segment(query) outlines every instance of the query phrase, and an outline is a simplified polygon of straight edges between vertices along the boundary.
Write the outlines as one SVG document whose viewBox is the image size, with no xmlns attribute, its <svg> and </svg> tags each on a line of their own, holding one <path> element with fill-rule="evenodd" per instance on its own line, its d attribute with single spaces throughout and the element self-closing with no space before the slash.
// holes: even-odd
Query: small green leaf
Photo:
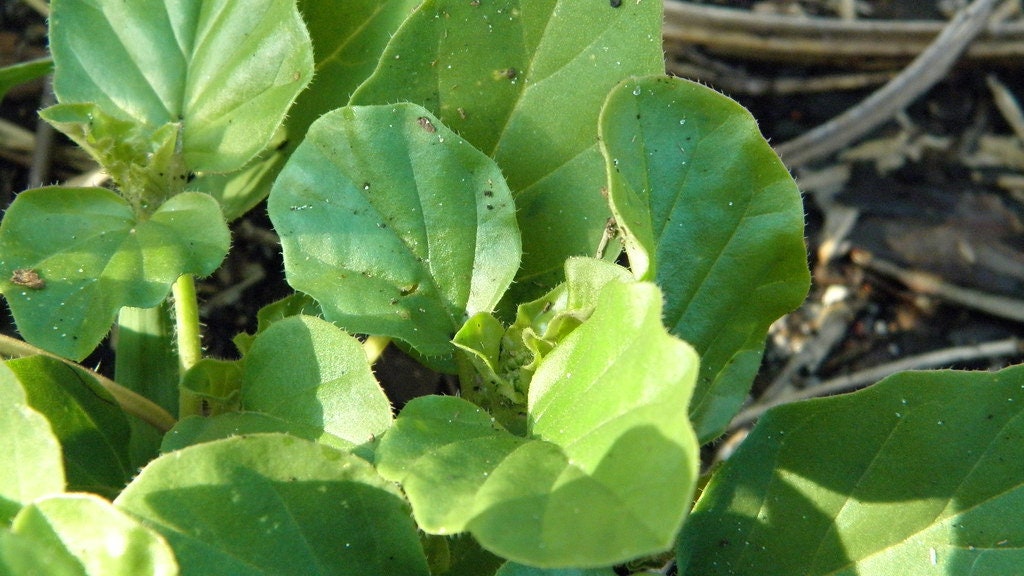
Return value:
<svg viewBox="0 0 1024 576">
<path fill-rule="evenodd" d="M 229 248 L 229 233 L 214 199 L 200 193 L 184 193 L 171 198 L 148 219 L 139 221 L 126 201 L 109 191 L 96 188 L 69 188 L 51 187 L 26 191 L 18 195 L 0 223 L 0 288 L 9 303 L 20 333 L 33 344 L 71 359 L 82 359 L 96 347 L 108 331 L 118 310 L 124 306 L 147 308 L 158 305 L 169 293 L 171 284 L 184 272 L 204 276 L 216 269 Z"/>
<path fill-rule="evenodd" d="M 174 555 L 167 543 L 156 533 L 112 506 L 109 502 L 91 494 L 65 494 L 37 501 L 21 510 L 12 525 L 13 533 L 30 538 L 49 556 L 56 556 L 78 564 L 81 571 L 76 573 L 91 576 L 175 576 L 179 571 Z"/>
<path fill-rule="evenodd" d="M 211 417 L 190 416 L 180 420 L 164 437 L 160 448 L 161 452 L 166 453 L 185 448 L 193 445 L 236 436 L 277 432 L 284 433 L 311 441 L 318 442 L 342 451 L 350 451 L 355 447 L 352 443 L 325 432 L 320 428 L 302 425 L 263 413 L 251 412 L 230 412 Z"/>
<path fill-rule="evenodd" d="M 324 431 L 354 444 L 361 444 L 380 434 L 390 426 L 392 419 L 390 403 L 375 378 L 359 342 L 330 323 L 314 317 L 296 316 L 275 323 L 257 337 L 245 358 L 245 369 L 242 387 L 243 408 L 276 416 L 288 422 Z"/>
<path fill-rule="evenodd" d="M 187 178 L 187 170 L 179 153 L 181 123 L 166 123 L 156 129 L 118 118 L 92 103 L 56 104 L 41 111 L 39 116 L 68 136 L 88 152 L 108 173 L 130 203 L 140 217 L 148 216 L 168 198 L 183 191 Z"/>
<path fill-rule="evenodd" d="M 3 438 L 4 449 L 0 451 L 0 524 L 6 524 L 22 506 L 37 498 L 50 494 L 63 492 L 65 487 L 64 471 L 60 446 L 46 418 L 29 406 L 25 392 L 13 371 L 4 363 L 0 363 L 0 438 Z"/>
<path fill-rule="evenodd" d="M 115 505 L 142 519 L 162 533 L 173 548 L 183 572 L 208 575 L 340 575 L 393 574 L 427 576 L 426 562 L 408 508 L 395 486 L 381 479 L 370 465 L 358 457 L 300 439 L 278 434 L 262 434 L 209 442 L 167 454 L 151 462 L 115 501 Z"/>
<path fill-rule="evenodd" d="M 543 358 L 529 389 L 529 438 L 509 434 L 485 412 L 462 398 L 426 397 L 410 401 L 376 450 L 380 474 L 402 484 L 421 528 L 430 533 L 471 532 L 486 549 L 519 563 L 548 568 L 606 566 L 669 548 L 689 506 L 698 468 L 697 443 L 685 413 L 697 372 L 697 356 L 689 346 L 664 332 L 660 319 L 661 294 L 653 284 L 611 281 L 603 289 L 593 314 Z"/>
<path fill-rule="evenodd" d="M 64 466 L 69 489 L 92 492 L 112 498 L 122 489 L 132 474 L 128 453 L 129 427 L 124 413 L 111 395 L 89 374 L 46 355 L 9 360 L 6 364 L 16 373 L 26 392 L 29 405 L 47 418 L 62 447 Z"/>
<path fill-rule="evenodd" d="M 50 73 L 53 69 L 53 63 L 52 58 L 47 57 L 34 60 L 23 62 L 0 68 L 0 101 L 2 101 L 8 91 L 15 86 L 40 78 Z"/>
<path fill-rule="evenodd" d="M 317 316 L 322 316 L 322 311 L 318 303 L 311 297 L 302 293 L 292 293 L 284 298 L 262 307 L 257 313 L 257 328 L 255 334 L 239 333 L 232 341 L 243 355 L 247 354 L 255 337 L 266 330 L 273 323 L 286 318 L 298 315 Z"/>
<path fill-rule="evenodd" d="M 208 1 L 110 0 L 57 0 L 52 3 L 50 21 L 50 46 L 55 62 L 54 89 L 61 103 L 94 103 L 107 114 L 143 127 L 159 127 L 169 123 L 183 122 L 181 150 L 189 170 L 224 172 L 239 169 L 267 145 L 296 95 L 308 83 L 313 73 L 313 57 L 309 38 L 293 0 Z"/>
<path fill-rule="evenodd" d="M 515 322 L 506 329 L 498 320 L 489 314 L 481 313 L 469 319 L 453 339 L 453 343 L 466 353 L 477 374 L 462 377 L 463 381 L 472 383 L 463 387 L 462 393 L 466 398 L 491 412 L 506 428 L 515 433 L 526 431 L 524 421 L 527 391 L 534 372 L 541 361 L 558 343 L 590 316 L 596 304 L 601 289 L 611 280 L 629 280 L 629 272 L 622 267 L 594 259 L 573 257 L 566 262 L 566 281 L 539 299 L 519 305 Z"/>
<path fill-rule="evenodd" d="M 512 197 L 496 165 L 417 105 L 403 104 L 392 106 L 348 107 L 326 114 L 315 123 L 276 182 L 269 201 L 270 216 L 281 237 L 288 283 L 318 300 L 326 318 L 354 332 L 384 335 L 403 340 L 424 357 L 449 357 L 453 351 L 450 340 L 469 315 L 492 309 L 509 285 L 519 263 L 520 245 Z"/>
<path fill-rule="evenodd" d="M 214 416 L 224 413 L 237 411 L 240 406 L 240 401 L 243 372 L 241 360 L 229 361 L 210 358 L 202 358 L 187 371 L 182 377 L 179 386 L 199 398 L 202 405 L 202 413 L 206 416 Z"/>
<path fill-rule="evenodd" d="M 624 232 L 631 267 L 639 278 L 656 281 L 666 294 L 664 321 L 670 332 L 692 344 L 701 355 L 701 372 L 690 413 L 702 443 L 719 435 L 743 403 L 759 365 L 769 324 L 802 303 L 810 282 L 803 236 L 803 204 L 792 177 L 759 132 L 754 118 L 737 103 L 695 82 L 665 77 L 649 77 L 623 82 L 609 95 L 601 119 L 601 136 L 610 182 L 609 198 L 620 229 Z"/>
<path fill-rule="evenodd" d="M 806 575 L 857 574 L 863 576 L 954 574 L 1016 575 L 1024 562 L 1024 483 L 1024 365 L 993 373 L 940 371 L 900 373 L 858 393 L 782 406 L 769 411 L 726 463 L 716 472 L 698 502 L 679 542 L 680 574 L 802 574 Z"/>
<path fill-rule="evenodd" d="M 382 104 L 401 101 L 419 103 L 498 163 L 514 192 L 524 244 L 524 263 L 513 289 L 512 304 L 536 298 L 561 281 L 564 262 L 569 255 L 594 255 L 610 212 L 600 190 L 605 186 L 597 142 L 597 118 L 606 95 L 618 82 L 631 76 L 665 72 L 661 37 L 662 5 L 657 1 L 625 2 L 615 9 L 605 0 L 556 0 L 493 2 L 471 2 L 464 0 L 427 0 L 414 12 L 390 42 L 376 71 L 352 97 L 352 104 Z"/>
</svg>

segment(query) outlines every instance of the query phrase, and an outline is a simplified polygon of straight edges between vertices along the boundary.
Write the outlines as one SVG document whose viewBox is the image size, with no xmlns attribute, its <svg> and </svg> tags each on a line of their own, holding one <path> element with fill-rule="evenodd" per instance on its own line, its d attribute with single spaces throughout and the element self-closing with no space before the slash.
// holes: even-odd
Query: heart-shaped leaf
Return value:
<svg viewBox="0 0 1024 576">
<path fill-rule="evenodd" d="M 57 0 L 52 3 L 50 22 L 50 46 L 55 62 L 54 90 L 61 103 L 93 103 L 107 114 L 143 127 L 157 128 L 170 123 L 182 122 L 181 151 L 188 169 L 224 172 L 240 168 L 267 145 L 295 97 L 313 75 L 313 60 L 309 37 L 293 0 L 187 0 L 176 2 L 161 0 Z"/>
<path fill-rule="evenodd" d="M 76 566 L 79 570 L 73 573 L 89 576 L 176 576 L 178 572 L 174 554 L 162 537 L 101 498 L 90 494 L 64 494 L 37 501 L 21 510 L 12 523 L 13 533 L 34 541 L 35 553 L 52 563 Z"/>
<path fill-rule="evenodd" d="M 564 263 L 570 255 L 593 255 L 609 215 L 607 203 L 600 193 L 605 184 L 597 141 L 597 118 L 606 95 L 618 82 L 631 76 L 664 72 L 664 58 L 661 40 L 661 3 L 654 1 L 611 3 L 606 0 L 514 0 L 507 2 L 470 2 L 463 0 L 426 0 L 402 26 L 388 46 L 376 71 L 353 96 L 352 104 L 381 104 L 403 101 L 419 103 L 500 165 L 515 195 L 524 246 L 524 261 L 510 302 L 514 304 L 538 297 L 560 281 Z"/>
<path fill-rule="evenodd" d="M 806 575 L 981 574 L 996 576 L 1019 574 L 1024 558 L 1024 494 L 1024 365 L 994 373 L 941 371 L 900 373 L 858 393 L 782 406 L 768 412 L 729 460 L 716 472 L 698 502 L 679 542 L 680 574 L 802 574 Z"/>
<path fill-rule="evenodd" d="M 242 385 L 242 408 L 275 416 L 285 421 L 325 432 L 354 444 L 363 444 L 390 427 L 392 419 L 390 403 L 374 376 L 359 342 L 328 322 L 310 316 L 296 316 L 276 322 L 256 337 L 245 359 L 245 369 Z"/>
<path fill-rule="evenodd" d="M 395 574 L 425 576 L 429 573 L 407 505 L 394 485 L 380 478 L 371 465 L 357 456 L 282 434 L 258 434 L 204 443 L 164 455 L 150 463 L 116 500 L 115 505 L 142 519 L 163 534 L 171 545 L 183 572 L 210 575 L 338 575 Z"/>
<path fill-rule="evenodd" d="M 325 317 L 350 331 L 390 336 L 402 340 L 424 357 L 451 356 L 450 340 L 469 315 L 492 309 L 510 283 L 519 263 L 520 245 L 512 197 L 496 165 L 417 105 L 401 104 L 393 106 L 346 107 L 324 115 L 315 123 L 276 182 L 269 200 L 269 214 L 281 238 L 289 284 L 319 300 Z"/>
<path fill-rule="evenodd" d="M 112 498 L 122 489 L 132 474 L 128 453 L 129 427 L 124 413 L 111 395 L 90 375 L 54 358 L 43 355 L 9 360 L 6 364 L 14 371 L 25 390 L 29 405 L 47 418 L 61 445 L 67 481 L 69 489 L 93 492 Z"/>
<path fill-rule="evenodd" d="M 15 375 L 5 363 L 0 363 L 0 434 L 5 446 L 0 452 L 0 524 L 4 524 L 12 518 L 22 505 L 43 496 L 64 491 L 65 485 L 64 470 L 60 446 L 46 418 L 30 407 L 24 390 Z"/>
<path fill-rule="evenodd" d="M 486 549 L 517 562 L 538 567 L 604 567 L 669 547 L 688 509 L 698 470 L 697 443 L 684 412 L 697 374 L 697 357 L 689 346 L 664 332 L 660 320 L 661 294 L 652 283 L 629 284 L 613 280 L 603 288 L 594 313 L 542 360 L 529 389 L 528 438 L 509 434 L 485 412 L 462 398 L 425 396 L 408 403 L 377 449 L 377 464 L 382 476 L 402 483 L 420 527 L 430 533 L 471 532 Z"/>
<path fill-rule="evenodd" d="M 798 190 L 787 170 L 761 135 L 753 117 L 737 103 L 697 83 L 668 77 L 650 77 L 623 82 L 609 96 L 601 117 L 600 131 L 610 184 L 609 198 L 620 229 L 625 233 L 630 265 L 639 278 L 655 280 L 666 294 L 664 321 L 670 332 L 692 344 L 701 355 L 701 376 L 689 411 L 702 443 L 720 434 L 745 399 L 760 363 L 769 324 L 801 303 L 810 282 L 803 236 L 803 207 Z"/>
<path fill-rule="evenodd" d="M 171 284 L 183 273 L 207 275 L 217 268 L 229 248 L 229 233 L 214 199 L 199 193 L 185 193 L 172 197 L 147 219 L 138 219 L 128 202 L 109 191 L 96 188 L 71 188 L 49 187 L 19 193 L 0 224 L 0 289 L 7 299 L 22 336 L 29 342 L 65 357 L 81 359 L 88 355 L 106 335 L 119 309 L 124 306 L 147 308 L 158 305 L 169 293 Z"/>
</svg>

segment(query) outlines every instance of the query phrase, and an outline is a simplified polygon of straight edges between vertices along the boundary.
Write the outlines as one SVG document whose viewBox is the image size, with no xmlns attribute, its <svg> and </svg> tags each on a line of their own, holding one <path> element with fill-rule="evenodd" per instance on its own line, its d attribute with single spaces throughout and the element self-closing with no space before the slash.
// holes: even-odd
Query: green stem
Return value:
<svg viewBox="0 0 1024 576">
<path fill-rule="evenodd" d="M 183 377 L 186 372 L 202 358 L 201 336 L 197 296 L 193 277 L 187 273 L 178 278 L 172 288 L 174 300 L 178 355 L 179 377 Z M 184 417 L 190 415 L 202 414 L 201 398 L 183 387 L 179 387 L 179 417 Z"/>
<path fill-rule="evenodd" d="M 58 359 L 71 366 L 85 371 L 98 381 L 114 398 L 125 412 L 142 420 L 162 432 L 168 431 L 176 422 L 173 416 L 154 402 L 100 374 L 83 366 L 22 341 L 0 333 L 0 355 L 7 358 L 37 355 L 42 355 Z"/>
</svg>

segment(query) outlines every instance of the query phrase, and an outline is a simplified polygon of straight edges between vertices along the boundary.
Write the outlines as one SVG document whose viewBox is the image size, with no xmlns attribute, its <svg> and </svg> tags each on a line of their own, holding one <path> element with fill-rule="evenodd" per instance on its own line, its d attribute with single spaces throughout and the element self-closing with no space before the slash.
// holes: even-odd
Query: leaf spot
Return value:
<svg viewBox="0 0 1024 576">
<path fill-rule="evenodd" d="M 45 280 L 41 278 L 37 271 L 30 269 L 17 269 L 13 271 L 10 281 L 14 284 L 35 290 L 39 290 L 45 288 L 46 284 Z"/>
</svg>

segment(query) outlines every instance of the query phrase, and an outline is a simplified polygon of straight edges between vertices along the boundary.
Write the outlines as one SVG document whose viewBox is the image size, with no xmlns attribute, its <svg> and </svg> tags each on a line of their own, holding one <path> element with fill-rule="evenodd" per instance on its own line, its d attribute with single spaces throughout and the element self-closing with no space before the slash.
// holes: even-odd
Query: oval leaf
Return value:
<svg viewBox="0 0 1024 576">
<path fill-rule="evenodd" d="M 206 443 L 167 454 L 151 462 L 115 501 L 115 505 L 139 517 L 161 532 L 172 546 L 183 571 L 207 575 L 352 575 L 379 574 L 428 575 L 426 562 L 406 504 L 392 483 L 382 480 L 368 463 L 356 456 L 285 435 L 267 434 L 238 437 Z"/>
<path fill-rule="evenodd" d="M 309 38 L 293 0 L 219 0 L 167 2 L 163 0 L 89 0 L 55 0 L 50 15 L 50 46 L 55 62 L 54 91 L 62 103 L 96 103 L 105 113 L 145 126 L 158 127 L 168 123 L 183 121 L 181 149 L 189 169 L 222 172 L 238 169 L 266 146 L 295 96 L 309 82 L 314 70 Z"/>
<path fill-rule="evenodd" d="M 843 574 L 873 575 L 982 574 L 993 576 L 1019 574 L 1024 558 L 1024 455 L 1024 365 L 994 373 L 914 372 L 896 375 L 854 394 L 787 405 L 769 411 L 730 459 L 712 477 L 683 533 L 679 553 L 681 564 L 690 559 L 686 574 L 802 574 L 806 575 Z"/>
<path fill-rule="evenodd" d="M 469 530 L 485 548 L 514 561 L 538 567 L 602 567 L 669 548 L 689 506 L 698 468 L 696 439 L 684 414 L 697 373 L 697 357 L 688 345 L 666 334 L 660 323 L 660 292 L 651 284 L 629 284 L 613 281 L 603 289 L 594 313 L 542 360 L 529 389 L 530 439 L 506 433 L 489 415 L 461 398 L 423 397 L 409 403 L 383 438 L 377 452 L 380 474 L 402 483 L 421 528 L 434 534 Z"/>
<path fill-rule="evenodd" d="M 8 366 L 16 373 L 26 392 L 29 404 L 47 418 L 62 447 L 66 476 L 69 489 L 93 492 L 112 498 L 124 487 L 133 472 L 129 461 L 128 446 L 130 433 L 127 418 L 112 396 L 90 375 L 55 358 L 44 356 L 32 356 L 8 361 Z"/>
<path fill-rule="evenodd" d="M 0 363 L 0 435 L 6 447 L 0 451 L 0 523 L 5 523 L 25 504 L 35 499 L 49 494 L 63 492 L 65 487 L 64 472 L 60 446 L 46 418 L 31 408 L 28 404 L 26 395 L 16 376 L 5 363 Z"/>
<path fill-rule="evenodd" d="M 79 574 L 91 576 L 175 576 L 178 572 L 175 557 L 167 543 L 156 533 L 117 509 L 101 498 L 87 494 L 66 494 L 37 501 L 23 509 L 14 520 L 12 527 L 15 534 L 32 538 L 47 556 L 63 557 L 78 564 L 81 570 Z"/>
<path fill-rule="evenodd" d="M 450 356 L 451 338 L 469 315 L 492 309 L 512 280 L 521 253 L 512 197 L 496 165 L 417 105 L 402 104 L 393 106 L 347 107 L 328 113 L 314 124 L 275 184 L 269 202 L 269 214 L 281 238 L 289 284 L 319 300 L 326 318 L 351 331 L 391 336 L 406 342 L 424 357 Z"/>
<path fill-rule="evenodd" d="M 323 431 L 355 444 L 361 444 L 380 434 L 390 426 L 392 419 L 390 402 L 375 379 L 360 342 L 324 320 L 307 316 L 295 316 L 276 322 L 256 337 L 245 359 L 242 386 L 242 408 L 275 416 L 287 422 Z"/>
<path fill-rule="evenodd" d="M 119 309 L 124 306 L 147 308 L 158 305 L 169 293 L 171 284 L 184 272 L 204 276 L 214 271 L 228 251 L 230 237 L 216 201 L 200 193 L 182 193 L 170 199 L 146 220 L 139 221 L 126 201 L 109 191 L 97 188 L 71 188 L 49 187 L 19 193 L 0 224 L 0 288 L 7 299 L 21 334 L 29 342 L 63 356 L 79 360 L 89 354 L 106 335 Z"/>
<path fill-rule="evenodd" d="M 388 46 L 376 71 L 353 96 L 352 104 L 380 104 L 403 101 L 419 103 L 498 163 L 515 193 L 524 244 L 524 260 L 511 304 L 533 299 L 560 282 L 565 259 L 572 255 L 593 255 L 609 214 L 607 204 L 600 192 L 605 183 L 596 139 L 598 114 L 609 89 L 630 76 L 665 72 L 661 37 L 661 1 L 623 2 L 615 7 L 606 0 L 557 0 L 493 2 L 470 2 L 463 0 L 426 0 L 402 26 Z"/>
<path fill-rule="evenodd" d="M 701 357 L 701 374 L 689 412 L 702 443 L 720 434 L 744 401 L 760 363 L 769 324 L 801 303 L 808 290 L 809 278 L 803 234 L 803 207 L 798 189 L 783 164 L 758 131 L 755 119 L 739 104 L 697 83 L 674 78 L 651 77 L 624 82 L 611 93 L 602 112 L 600 129 L 610 182 L 609 199 L 620 229 L 624 232 L 630 263 L 638 277 L 656 281 L 666 294 L 664 320 L 671 333 L 694 345 Z"/>
<path fill-rule="evenodd" d="M 350 451 L 355 445 L 312 426 L 305 426 L 263 413 L 250 411 L 248 412 L 230 412 L 211 417 L 191 416 L 182 419 L 163 437 L 160 449 L 163 453 L 175 451 L 197 444 L 242 435 L 279 432 L 327 445 L 342 451 Z"/>
</svg>

